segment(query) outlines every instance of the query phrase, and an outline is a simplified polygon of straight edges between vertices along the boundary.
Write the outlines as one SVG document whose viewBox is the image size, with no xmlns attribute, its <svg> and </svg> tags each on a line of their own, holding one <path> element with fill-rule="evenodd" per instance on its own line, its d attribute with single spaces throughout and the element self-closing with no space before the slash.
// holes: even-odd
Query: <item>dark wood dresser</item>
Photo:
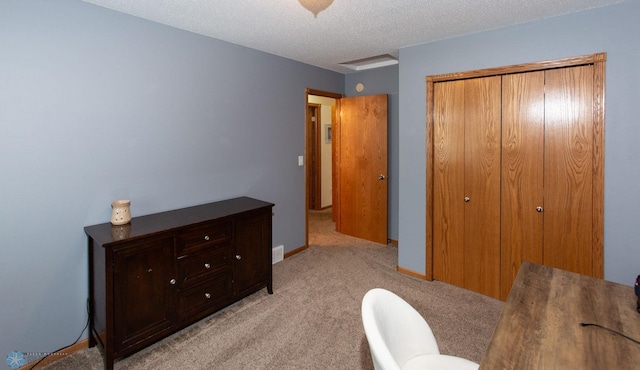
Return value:
<svg viewBox="0 0 640 370">
<path fill-rule="evenodd" d="M 247 197 L 243 197 L 134 218 L 127 225 L 115 226 L 107 223 L 85 227 L 89 251 L 89 277 L 90 321 L 89 346 L 99 346 L 104 357 L 105 369 L 113 369 L 114 360 L 131 354 L 265 287 L 272 294 L 272 204 Z"/>
</svg>

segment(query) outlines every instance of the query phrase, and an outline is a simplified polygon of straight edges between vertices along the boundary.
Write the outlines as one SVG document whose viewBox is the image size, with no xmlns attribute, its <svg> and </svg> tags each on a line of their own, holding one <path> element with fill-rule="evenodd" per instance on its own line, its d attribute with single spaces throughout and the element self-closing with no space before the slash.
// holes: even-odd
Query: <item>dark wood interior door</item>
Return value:
<svg viewBox="0 0 640 370">
<path fill-rule="evenodd" d="M 306 145 L 307 149 L 307 177 L 309 180 L 307 184 L 308 208 L 314 210 L 318 210 L 322 209 L 321 203 L 321 197 L 322 191 L 321 186 L 322 182 L 321 165 L 321 151 L 320 147 L 321 143 L 321 104 L 307 103 L 307 141 Z"/>
<path fill-rule="evenodd" d="M 339 231 L 345 234 L 383 244 L 387 243 L 387 132 L 387 94 L 342 98 L 340 107 L 341 111 L 339 148 L 338 152 L 340 157 L 339 178 L 340 203 Z"/>
</svg>

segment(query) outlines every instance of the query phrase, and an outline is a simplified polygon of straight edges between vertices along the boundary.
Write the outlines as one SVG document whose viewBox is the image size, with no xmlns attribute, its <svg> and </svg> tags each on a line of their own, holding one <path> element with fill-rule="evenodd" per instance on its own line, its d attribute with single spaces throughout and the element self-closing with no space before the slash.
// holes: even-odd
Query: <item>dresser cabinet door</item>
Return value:
<svg viewBox="0 0 640 370">
<path fill-rule="evenodd" d="M 271 216 L 270 211 L 237 219 L 234 225 L 235 251 L 233 270 L 233 282 L 234 294 L 238 295 L 242 295 L 248 291 L 256 291 L 255 287 L 266 282 L 270 278 L 271 266 Z"/>
<path fill-rule="evenodd" d="M 131 352 L 157 338 L 162 336 L 175 325 L 175 297 L 174 255 L 174 240 L 172 236 L 161 239 L 147 240 L 136 243 L 128 243 L 114 252 L 114 322 L 115 330 L 114 347 L 116 355 Z"/>
</svg>

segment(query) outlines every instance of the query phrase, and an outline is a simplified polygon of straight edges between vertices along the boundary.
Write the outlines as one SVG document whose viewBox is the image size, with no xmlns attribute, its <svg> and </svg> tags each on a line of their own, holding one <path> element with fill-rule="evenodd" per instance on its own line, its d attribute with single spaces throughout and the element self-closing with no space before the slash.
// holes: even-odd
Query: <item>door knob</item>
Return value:
<svg viewBox="0 0 640 370">
<path fill-rule="evenodd" d="M 536 206 L 536 211 L 540 213 L 541 212 L 543 212 L 543 207 L 538 206 L 537 208 Z"/>
<path fill-rule="evenodd" d="M 379 180 L 384 180 L 385 178 L 386 177 L 382 174 L 379 175 Z"/>
<path fill-rule="evenodd" d="M 470 200 L 470 198 L 468 197 L 464 197 L 464 201 L 467 202 L 471 201 Z"/>
</svg>

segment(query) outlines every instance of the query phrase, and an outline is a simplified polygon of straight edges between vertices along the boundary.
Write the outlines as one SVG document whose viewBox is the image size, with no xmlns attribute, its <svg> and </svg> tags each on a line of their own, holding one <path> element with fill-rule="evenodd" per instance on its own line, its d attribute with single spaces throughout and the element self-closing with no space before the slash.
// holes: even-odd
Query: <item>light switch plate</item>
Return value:
<svg viewBox="0 0 640 370">
<path fill-rule="evenodd" d="M 298 166 L 303 166 L 304 164 L 304 157 L 302 156 L 298 156 Z"/>
</svg>

